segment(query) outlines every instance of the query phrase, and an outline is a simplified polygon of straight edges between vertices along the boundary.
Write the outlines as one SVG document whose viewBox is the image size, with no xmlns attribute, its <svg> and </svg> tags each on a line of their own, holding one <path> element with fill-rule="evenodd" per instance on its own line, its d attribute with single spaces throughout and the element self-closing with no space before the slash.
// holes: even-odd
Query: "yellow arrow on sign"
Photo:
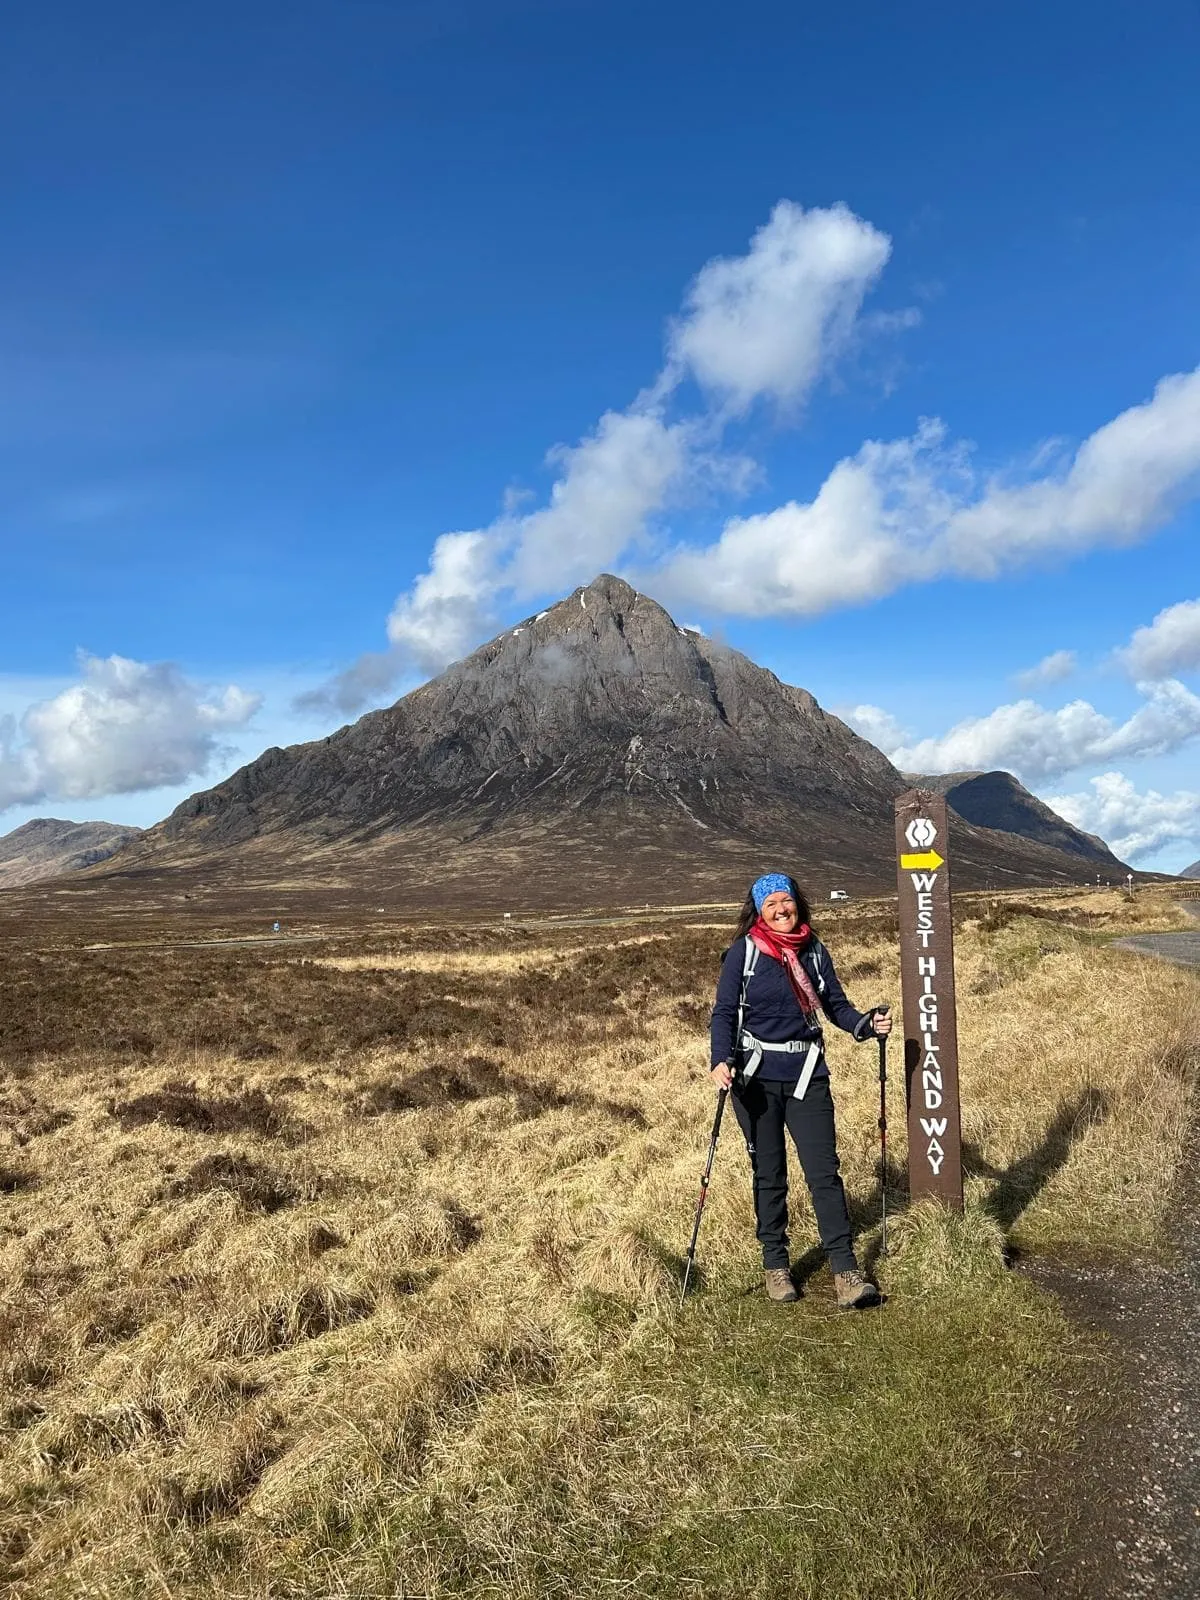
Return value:
<svg viewBox="0 0 1200 1600">
<path fill-rule="evenodd" d="M 899 859 L 901 867 L 905 869 L 936 870 L 945 864 L 944 859 L 934 849 L 922 853 L 902 854 Z"/>
</svg>

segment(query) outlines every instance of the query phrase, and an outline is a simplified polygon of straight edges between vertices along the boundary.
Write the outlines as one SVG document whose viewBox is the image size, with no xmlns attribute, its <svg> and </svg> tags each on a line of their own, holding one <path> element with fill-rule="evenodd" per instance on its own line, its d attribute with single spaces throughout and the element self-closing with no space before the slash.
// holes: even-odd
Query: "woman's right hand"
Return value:
<svg viewBox="0 0 1200 1600">
<path fill-rule="evenodd" d="M 733 1076 L 730 1062 L 721 1062 L 710 1069 L 710 1077 L 719 1089 L 728 1089 L 732 1086 Z"/>
</svg>

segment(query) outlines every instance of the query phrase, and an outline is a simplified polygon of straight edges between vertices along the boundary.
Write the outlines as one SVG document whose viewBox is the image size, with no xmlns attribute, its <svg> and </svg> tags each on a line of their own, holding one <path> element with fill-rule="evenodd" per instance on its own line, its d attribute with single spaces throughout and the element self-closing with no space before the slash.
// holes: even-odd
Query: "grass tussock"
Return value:
<svg viewBox="0 0 1200 1600">
<path fill-rule="evenodd" d="M 295 1204 L 304 1196 L 303 1189 L 278 1171 L 246 1156 L 221 1151 L 202 1157 L 182 1176 L 163 1186 L 154 1197 L 161 1200 L 176 1200 L 193 1198 L 216 1191 L 234 1195 L 249 1210 L 269 1214 Z"/>
<path fill-rule="evenodd" d="M 1005 1231 L 990 1210 L 973 1203 L 960 1215 L 928 1199 L 910 1207 L 897 1218 L 889 1233 L 886 1278 L 890 1291 L 907 1296 L 942 1296 L 947 1292 L 988 1296 L 996 1292 L 1007 1272 Z"/>
<path fill-rule="evenodd" d="M 203 1134 L 243 1132 L 295 1142 L 303 1137 L 306 1130 L 295 1123 L 288 1112 L 260 1089 L 253 1089 L 231 1096 L 198 1090 L 196 1084 L 171 1081 L 150 1092 L 137 1095 L 128 1101 L 110 1103 L 109 1113 L 126 1133 L 153 1123 Z"/>
<path fill-rule="evenodd" d="M 226 1596 L 241 1600 L 325 1595 L 762 1597 L 819 1592 L 837 1600 L 992 1592 L 1029 1554 L 1016 1506 L 1014 1463 L 1067 1438 L 1061 1397 L 1079 1359 L 1053 1306 L 1005 1265 L 1014 1248 L 1127 1253 L 1158 1249 L 1191 1106 L 1199 1032 L 1195 975 L 1107 948 L 1113 934 L 1173 922 L 1170 905 L 1102 893 L 960 901 L 957 940 L 968 1204 L 964 1217 L 902 1205 L 903 1173 L 889 1177 L 889 1255 L 876 1263 L 890 1302 L 880 1314 L 838 1317 L 827 1272 L 803 1256 L 804 1299 L 784 1309 L 761 1298 L 745 1157 L 732 1127 L 721 1144 L 693 1296 L 680 1313 L 677 1287 L 711 1115 L 703 1030 L 726 930 L 710 920 L 640 937 L 475 930 L 338 941 L 315 961 L 281 949 L 55 952 L 0 946 L 0 977 L 19 998 L 0 1015 L 0 1389 L 0 1579 L 16 1596 Z M 866 1260 L 880 1243 L 875 1056 L 838 1037 L 831 1044 L 844 1173 Z M 855 1000 L 899 999 L 891 911 L 858 906 L 824 931 Z M 797 1184 L 792 1231 L 798 1256 L 813 1242 L 811 1211 Z"/>
</svg>

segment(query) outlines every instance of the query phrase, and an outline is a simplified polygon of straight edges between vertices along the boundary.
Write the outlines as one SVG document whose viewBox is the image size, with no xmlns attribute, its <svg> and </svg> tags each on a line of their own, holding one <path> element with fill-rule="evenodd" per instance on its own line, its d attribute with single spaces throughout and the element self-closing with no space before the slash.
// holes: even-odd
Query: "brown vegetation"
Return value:
<svg viewBox="0 0 1200 1600">
<path fill-rule="evenodd" d="M 978 1592 L 1025 1551 L 1011 1512 L 1011 1451 L 1069 1435 L 1060 1389 L 1074 1378 L 1056 1312 L 1003 1266 L 1006 1248 L 1155 1249 L 1190 1105 L 1196 1050 L 1195 975 L 1107 949 L 1110 933 L 1173 922 L 1168 902 L 1079 893 L 961 904 L 958 953 L 969 1201 L 966 1220 L 899 1214 L 882 1281 L 894 1299 L 880 1318 L 833 1319 L 823 1273 L 787 1321 L 759 1298 L 744 1157 L 732 1135 L 723 1144 L 704 1234 L 699 1292 L 679 1315 L 675 1287 L 710 1116 L 702 1029 L 726 935 L 720 923 L 628 929 L 414 929 L 336 937 L 302 948 L 86 950 L 0 946 L 0 983 L 14 1000 L 0 1020 L 0 1564 L 14 1595 L 192 1596 L 678 1594 L 774 1596 L 787 1584 L 842 1597 Z M 844 1170 L 868 1259 L 878 1240 L 875 1056 L 838 1037 L 832 1045 Z M 858 1003 L 898 996 L 888 907 L 853 906 L 825 932 Z M 795 1236 L 802 1251 L 812 1235 L 807 1204 L 797 1195 Z M 765 1543 L 745 1507 L 772 1511 Z"/>
</svg>

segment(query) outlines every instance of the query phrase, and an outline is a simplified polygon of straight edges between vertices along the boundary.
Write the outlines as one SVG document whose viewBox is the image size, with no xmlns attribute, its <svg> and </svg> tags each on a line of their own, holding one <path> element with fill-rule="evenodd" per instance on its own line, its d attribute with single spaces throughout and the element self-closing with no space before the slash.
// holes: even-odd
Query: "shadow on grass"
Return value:
<svg viewBox="0 0 1200 1600">
<path fill-rule="evenodd" d="M 996 1180 L 984 1203 L 985 1209 L 1006 1231 L 1011 1230 L 1025 1211 L 1067 1161 L 1074 1145 L 1092 1127 L 1104 1121 L 1110 1110 L 1109 1097 L 1090 1086 L 1073 1099 L 1063 1101 L 1036 1147 L 1001 1171 L 987 1162 L 978 1146 L 970 1143 L 964 1145 L 964 1170 L 971 1174 Z"/>
<path fill-rule="evenodd" d="M 992 1179 L 994 1186 L 984 1200 L 984 1209 L 1007 1233 L 1067 1161 L 1075 1144 L 1091 1127 L 1103 1122 L 1111 1110 L 1108 1097 L 1092 1086 L 1074 1098 L 1063 1101 L 1036 1146 L 1002 1170 L 987 1161 L 977 1143 L 963 1143 L 964 1174 Z M 882 1240 L 878 1228 L 883 1211 L 884 1188 L 878 1170 L 871 1190 L 847 1195 L 853 1237 L 856 1241 L 865 1233 L 876 1230 L 860 1259 L 865 1273 L 871 1277 L 880 1259 Z M 908 1209 L 907 1164 L 889 1161 L 886 1176 L 887 1216 L 892 1219 Z M 793 1262 L 792 1278 L 801 1293 L 826 1264 L 822 1247 L 813 1245 Z M 692 1274 L 689 1294 L 706 1286 L 699 1261 Z M 742 1293 L 753 1296 L 761 1292 L 761 1279 L 757 1275 Z M 792 1170 L 791 1182 L 804 1181 Z M 681 1274 L 684 1256 L 677 1257 Z"/>
<path fill-rule="evenodd" d="M 1072 1099 L 1063 1101 L 1035 1147 L 1002 1170 L 987 1161 L 977 1143 L 963 1143 L 964 1174 L 992 1179 L 994 1186 L 984 1199 L 984 1209 L 1008 1233 L 1069 1158 L 1072 1149 L 1090 1128 L 1104 1121 L 1111 1110 L 1109 1097 L 1091 1086 Z M 854 1239 L 877 1228 L 883 1212 L 883 1188 L 878 1171 L 871 1191 L 848 1197 Z M 908 1209 L 907 1165 L 889 1161 L 886 1180 L 887 1215 L 894 1218 Z M 800 1290 L 826 1264 L 822 1248 L 813 1246 L 796 1260 L 792 1275 Z M 863 1270 L 870 1277 L 880 1259 L 882 1240 L 877 1230 L 862 1255 Z"/>
</svg>

